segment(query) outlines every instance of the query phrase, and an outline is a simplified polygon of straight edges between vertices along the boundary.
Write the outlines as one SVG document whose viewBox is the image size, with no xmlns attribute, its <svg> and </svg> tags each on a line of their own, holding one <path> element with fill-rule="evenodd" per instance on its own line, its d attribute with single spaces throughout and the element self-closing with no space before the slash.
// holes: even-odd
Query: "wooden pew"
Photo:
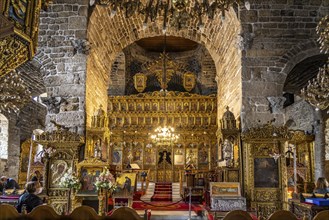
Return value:
<svg viewBox="0 0 329 220">
<path fill-rule="evenodd" d="M 280 210 L 275 212 L 269 216 L 268 220 L 297 220 L 297 218 L 292 212 L 285 210 Z"/>
<path fill-rule="evenodd" d="M 61 216 L 56 213 L 52 206 L 48 205 L 41 205 L 36 207 L 26 216 L 30 217 L 35 220 L 50 220 L 59 219 Z"/>
<path fill-rule="evenodd" d="M 110 220 L 143 220 L 143 218 L 139 216 L 135 210 L 128 207 L 121 207 L 119 208 L 114 210 L 112 214 L 108 217 L 105 219 Z"/>
<path fill-rule="evenodd" d="M 81 206 L 76 208 L 75 208 L 69 216 L 72 220 L 96 220 L 100 219 L 100 216 L 97 215 L 96 211 L 92 208 L 88 206 Z"/>
<path fill-rule="evenodd" d="M 329 218 L 329 210 L 325 210 L 323 211 L 322 211 L 316 214 L 313 220 L 328 220 Z"/>
<path fill-rule="evenodd" d="M 229 212 L 224 216 L 223 220 L 252 220 L 252 218 L 248 212 L 241 210 L 234 210 Z"/>
<path fill-rule="evenodd" d="M 17 211 L 15 207 L 13 205 L 5 204 L 0 204 L 0 220 L 14 219 L 15 218 L 20 216 L 20 215 Z"/>
</svg>

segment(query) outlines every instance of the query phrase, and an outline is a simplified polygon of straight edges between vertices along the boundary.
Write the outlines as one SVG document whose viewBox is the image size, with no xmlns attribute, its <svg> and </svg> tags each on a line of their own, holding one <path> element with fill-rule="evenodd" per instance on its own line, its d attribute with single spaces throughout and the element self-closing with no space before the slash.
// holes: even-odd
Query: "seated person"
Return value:
<svg viewBox="0 0 329 220">
<path fill-rule="evenodd" d="M 32 211 L 32 209 L 44 203 L 42 201 L 38 196 L 34 194 L 36 191 L 36 182 L 28 182 L 25 188 L 26 192 L 19 197 L 18 203 L 16 207 L 17 210 L 20 214 L 22 211 L 22 206 L 24 205 L 26 206 L 26 210 L 28 213 Z"/>
<path fill-rule="evenodd" d="M 3 188 L 6 189 L 19 189 L 19 185 L 18 184 L 13 178 L 9 178 L 5 176 L 3 176 L 0 178 L 0 182 L 3 184 Z"/>
<path fill-rule="evenodd" d="M 4 184 L 0 181 L 0 194 L 3 192 L 4 188 Z"/>
<path fill-rule="evenodd" d="M 318 193 L 322 194 L 329 193 L 329 185 L 327 180 L 323 177 L 319 177 L 316 183 L 316 186 L 314 190 L 314 193 Z"/>
</svg>

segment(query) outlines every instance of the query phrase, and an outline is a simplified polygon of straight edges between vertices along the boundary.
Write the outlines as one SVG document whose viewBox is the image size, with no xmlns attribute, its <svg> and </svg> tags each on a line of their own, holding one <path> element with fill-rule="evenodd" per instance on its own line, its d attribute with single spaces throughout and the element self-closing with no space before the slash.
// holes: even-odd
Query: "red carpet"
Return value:
<svg viewBox="0 0 329 220">
<path fill-rule="evenodd" d="M 165 211 L 169 210 L 176 211 L 188 211 L 189 209 L 189 204 L 184 202 L 174 203 L 175 204 L 168 202 L 151 202 L 147 203 L 147 204 L 140 201 L 136 201 L 132 203 L 132 208 L 136 210 L 143 210 L 147 209 Z M 192 211 L 196 211 L 203 208 L 201 206 L 193 203 L 191 207 Z"/>
<path fill-rule="evenodd" d="M 172 200 L 172 187 L 171 183 L 155 183 L 155 187 L 154 194 L 151 198 L 151 201 L 164 202 L 164 201 L 171 202 Z"/>
</svg>

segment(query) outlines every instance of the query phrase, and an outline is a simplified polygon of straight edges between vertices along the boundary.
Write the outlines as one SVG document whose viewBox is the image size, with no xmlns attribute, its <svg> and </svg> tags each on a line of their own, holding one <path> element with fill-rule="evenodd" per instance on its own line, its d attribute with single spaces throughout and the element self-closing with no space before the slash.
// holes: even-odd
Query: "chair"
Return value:
<svg viewBox="0 0 329 220">
<path fill-rule="evenodd" d="M 131 208 L 127 207 L 121 207 L 119 208 L 114 210 L 112 214 L 108 217 L 105 219 L 112 220 L 143 220 L 143 218 L 139 216 L 135 210 Z"/>
<path fill-rule="evenodd" d="M 72 220 L 95 220 L 99 219 L 99 217 L 96 212 L 92 207 L 83 205 L 84 206 L 82 206 L 75 208 L 69 216 Z"/>
<path fill-rule="evenodd" d="M 322 211 L 316 214 L 313 220 L 328 220 L 329 218 L 329 210 L 325 210 L 323 211 Z"/>
<path fill-rule="evenodd" d="M 17 211 L 15 207 L 13 205 L 5 204 L 1 204 L 0 207 L 0 211 L 1 215 L 0 216 L 0 220 L 14 219 L 15 218 L 21 215 L 17 212 Z"/>
<path fill-rule="evenodd" d="M 48 220 L 59 219 L 60 217 L 50 205 L 41 205 L 36 207 L 27 215 L 30 217 L 35 220 L 43 220 L 47 219 Z"/>
<path fill-rule="evenodd" d="M 235 210 L 231 211 L 224 216 L 223 220 L 252 220 L 252 218 L 248 212 L 241 210 Z"/>
<path fill-rule="evenodd" d="M 280 210 L 275 212 L 269 216 L 268 220 L 297 220 L 297 218 L 292 212 L 285 210 Z"/>
</svg>

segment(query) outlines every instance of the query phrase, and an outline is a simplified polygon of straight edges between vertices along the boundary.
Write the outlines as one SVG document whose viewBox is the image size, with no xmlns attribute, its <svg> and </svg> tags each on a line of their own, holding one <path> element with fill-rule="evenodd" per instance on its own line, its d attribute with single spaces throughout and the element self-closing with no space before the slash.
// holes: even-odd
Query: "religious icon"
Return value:
<svg viewBox="0 0 329 220">
<path fill-rule="evenodd" d="M 160 156 L 158 164 L 160 164 L 165 161 L 169 163 L 170 164 L 172 164 L 171 159 L 170 157 L 171 153 L 167 151 L 161 151 L 163 152 L 159 152 L 159 156 Z"/>
<path fill-rule="evenodd" d="M 64 175 L 68 169 L 68 165 L 66 161 L 62 160 L 56 160 L 51 166 L 51 173 L 52 171 L 51 178 L 51 182 L 53 186 L 59 186 L 60 181 L 61 179 Z"/>
<path fill-rule="evenodd" d="M 122 156 L 122 151 L 120 150 L 114 150 L 113 152 L 112 159 L 112 163 L 116 165 L 121 164 Z"/>
<path fill-rule="evenodd" d="M 138 74 L 135 74 L 133 78 L 134 78 L 134 85 L 135 89 L 139 92 L 143 92 L 146 87 L 147 76 L 141 73 L 136 73 Z"/>
<path fill-rule="evenodd" d="M 195 86 L 196 82 L 196 79 L 194 74 L 190 72 L 186 72 L 188 73 L 184 73 L 183 84 L 184 87 L 186 91 L 190 92 Z"/>
</svg>

